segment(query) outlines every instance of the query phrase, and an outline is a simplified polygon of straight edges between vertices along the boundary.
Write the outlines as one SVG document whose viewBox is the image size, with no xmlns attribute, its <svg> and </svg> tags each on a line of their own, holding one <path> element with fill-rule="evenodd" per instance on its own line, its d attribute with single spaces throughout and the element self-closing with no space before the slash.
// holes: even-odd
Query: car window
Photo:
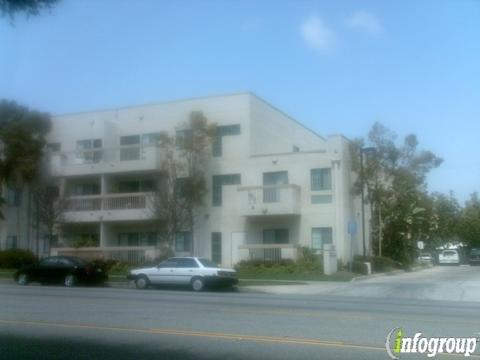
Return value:
<svg viewBox="0 0 480 360">
<path fill-rule="evenodd" d="M 205 267 L 218 268 L 218 265 L 217 265 L 211 261 L 207 259 L 198 259 L 201 264 Z"/>
<path fill-rule="evenodd" d="M 458 253 L 455 251 L 449 250 L 451 251 L 445 251 L 444 250 L 443 255 L 452 256 L 450 255 L 455 255 Z"/>
<path fill-rule="evenodd" d="M 169 260 L 163 262 L 158 265 L 159 268 L 167 268 L 176 267 L 177 261 Z"/>
<path fill-rule="evenodd" d="M 41 260 L 40 262 L 40 266 L 55 266 L 57 263 L 57 258 L 53 258 L 53 257 L 51 258 L 46 258 Z"/>
<path fill-rule="evenodd" d="M 61 266 L 71 266 L 73 265 L 71 261 L 65 258 L 58 258 L 57 260 L 57 264 Z"/>
<path fill-rule="evenodd" d="M 181 258 L 177 260 L 177 268 L 198 268 L 199 266 L 195 260 L 191 258 Z"/>
</svg>

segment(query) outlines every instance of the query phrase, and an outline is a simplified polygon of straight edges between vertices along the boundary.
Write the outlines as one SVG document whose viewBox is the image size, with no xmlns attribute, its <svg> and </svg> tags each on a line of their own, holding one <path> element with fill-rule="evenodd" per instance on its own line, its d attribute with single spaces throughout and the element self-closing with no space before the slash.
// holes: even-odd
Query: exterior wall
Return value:
<svg viewBox="0 0 480 360">
<path fill-rule="evenodd" d="M 240 125 L 240 135 L 222 136 L 222 156 L 212 158 L 207 169 L 207 184 L 209 191 L 202 206 L 196 210 L 193 237 L 193 255 L 212 258 L 211 232 L 221 232 L 223 265 L 232 265 L 244 256 L 246 250 L 238 247 L 262 243 L 264 230 L 286 228 L 289 232 L 289 242 L 281 254 L 296 254 L 295 246 L 312 246 L 312 227 L 331 227 L 333 232 L 333 241 L 342 260 L 348 261 L 352 253 L 361 253 L 361 230 L 352 240 L 347 231 L 349 221 L 357 220 L 361 210 L 351 194 L 352 179 L 350 168 L 348 140 L 341 136 L 321 137 L 254 95 L 244 94 L 210 97 L 92 112 L 63 115 L 53 118 L 53 128 L 47 140 L 61 143 L 61 156 L 75 153 L 76 141 L 86 139 L 102 139 L 104 149 L 119 149 L 120 136 L 154 133 L 166 131 L 173 135 L 187 124 L 191 111 L 201 111 L 209 121 L 221 125 Z M 144 160 L 108 162 L 96 164 L 72 165 L 67 172 L 61 163 L 52 162 L 66 194 L 74 184 L 93 180 L 101 186 L 97 202 L 114 193 L 119 179 L 153 179 L 158 181 L 159 153 L 149 162 L 151 154 L 146 152 Z M 75 211 L 69 219 L 69 235 L 89 227 L 99 233 L 101 247 L 118 246 L 118 233 L 155 231 L 146 205 L 144 209 L 128 208 L 106 212 L 104 208 Z M 255 212 L 248 208 L 252 193 L 256 192 L 258 202 L 262 201 L 264 172 L 288 171 L 288 182 L 278 206 L 263 208 Z M 222 206 L 212 206 L 212 176 L 240 173 L 242 184 L 222 186 Z M 312 191 L 310 170 L 315 168 L 331 168 L 332 190 Z M 330 203 L 312 204 L 312 195 L 330 195 L 333 199 Z M 1 226 L 2 242 L 16 216 L 10 215 L 7 226 Z"/>
</svg>

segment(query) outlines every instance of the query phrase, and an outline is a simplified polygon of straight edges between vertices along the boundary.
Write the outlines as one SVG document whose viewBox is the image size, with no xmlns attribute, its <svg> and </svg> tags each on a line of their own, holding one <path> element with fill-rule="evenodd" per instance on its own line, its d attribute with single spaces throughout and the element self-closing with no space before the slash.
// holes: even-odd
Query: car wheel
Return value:
<svg viewBox="0 0 480 360">
<path fill-rule="evenodd" d="M 71 275 L 67 275 L 64 280 L 64 285 L 67 287 L 72 287 L 76 285 L 76 279 L 74 275 L 70 274 Z"/>
<path fill-rule="evenodd" d="M 143 275 L 141 275 L 136 278 L 135 283 L 137 289 L 144 289 L 148 288 L 149 284 L 149 280 L 148 280 L 147 276 Z"/>
<path fill-rule="evenodd" d="M 19 275 L 17 279 L 17 283 L 20 285 L 28 285 L 29 282 L 28 275 L 23 273 Z"/>
<path fill-rule="evenodd" d="M 205 285 L 205 284 L 203 279 L 199 277 L 196 277 L 191 280 L 191 286 L 192 290 L 197 291 L 201 291 L 204 289 Z"/>
</svg>

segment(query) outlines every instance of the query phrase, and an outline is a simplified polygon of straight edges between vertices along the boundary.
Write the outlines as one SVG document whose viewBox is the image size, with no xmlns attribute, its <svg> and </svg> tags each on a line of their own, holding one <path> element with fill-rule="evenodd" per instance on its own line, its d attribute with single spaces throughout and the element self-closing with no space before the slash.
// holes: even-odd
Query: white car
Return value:
<svg viewBox="0 0 480 360">
<path fill-rule="evenodd" d="M 440 252 L 438 259 L 439 264 L 450 264 L 459 265 L 460 263 L 460 257 L 458 251 L 454 249 L 450 249 L 448 250 L 444 250 Z"/>
<path fill-rule="evenodd" d="M 232 286 L 238 283 L 238 279 L 236 271 L 231 269 L 220 268 L 210 260 L 194 257 L 173 257 L 162 262 L 157 266 L 144 268 L 134 269 L 127 275 L 127 279 L 134 281 L 137 288 L 142 289 L 148 288 L 151 285 L 189 285 L 195 291 L 200 291 L 209 286 Z"/>
</svg>

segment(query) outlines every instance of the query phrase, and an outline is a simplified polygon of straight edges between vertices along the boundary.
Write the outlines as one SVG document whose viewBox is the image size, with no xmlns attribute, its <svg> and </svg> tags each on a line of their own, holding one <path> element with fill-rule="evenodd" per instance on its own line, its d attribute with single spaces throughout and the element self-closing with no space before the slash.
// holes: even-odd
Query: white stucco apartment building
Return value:
<svg viewBox="0 0 480 360">
<path fill-rule="evenodd" d="M 97 252 L 123 258 L 158 256 L 159 241 L 149 202 L 157 184 L 163 155 L 155 137 L 163 130 L 180 137 L 192 111 L 201 111 L 210 122 L 217 124 L 217 137 L 207 173 L 208 194 L 197 217 L 193 240 L 188 230 L 177 235 L 176 254 L 191 254 L 206 257 L 227 266 L 250 257 L 267 259 L 296 258 L 300 245 L 320 250 L 324 244 L 335 244 L 339 258 L 346 262 L 352 254 L 362 253 L 361 231 L 352 239 L 348 233 L 348 223 L 354 221 L 361 226 L 359 201 L 352 196 L 352 176 L 349 158 L 349 141 L 342 136 L 322 137 L 250 92 L 230 95 L 207 97 L 56 116 L 48 139 L 50 152 L 48 165 L 52 175 L 58 179 L 61 193 L 68 199 L 64 230 L 51 250 L 41 246 L 48 253 L 68 253 L 77 239 L 90 239 L 93 246 L 75 251 L 88 253 Z M 16 233 L 20 226 L 4 225 L 2 229 L 2 249 L 10 246 L 14 236 L 18 247 L 29 246 L 20 242 L 27 237 Z"/>
</svg>

